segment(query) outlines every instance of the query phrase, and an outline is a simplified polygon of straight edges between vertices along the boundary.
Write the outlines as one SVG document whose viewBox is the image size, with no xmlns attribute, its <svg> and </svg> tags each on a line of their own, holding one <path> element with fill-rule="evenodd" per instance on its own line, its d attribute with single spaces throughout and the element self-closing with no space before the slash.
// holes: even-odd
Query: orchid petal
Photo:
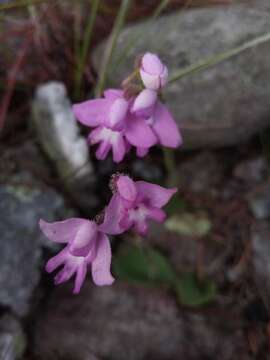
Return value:
<svg viewBox="0 0 270 360">
<path fill-rule="evenodd" d="M 143 148 L 139 147 L 136 149 L 136 153 L 138 157 L 143 157 L 147 155 L 149 151 L 149 148 Z"/>
<path fill-rule="evenodd" d="M 136 221 L 134 224 L 135 231 L 140 235 L 143 236 L 145 236 L 148 230 L 148 226 L 145 220 L 143 219 Z"/>
<path fill-rule="evenodd" d="M 164 105 L 159 102 L 156 106 L 154 116 L 154 121 L 152 127 L 159 140 L 160 144 L 167 147 L 176 148 L 182 144 L 182 138 L 176 123 L 172 117 L 170 113 Z"/>
<path fill-rule="evenodd" d="M 45 221 L 42 219 L 40 219 L 39 224 L 41 230 L 48 239 L 55 242 L 63 243 L 67 243 L 74 237 L 75 237 L 77 232 L 79 228 L 87 222 L 87 220 L 79 218 L 71 218 L 66 220 L 55 222 L 49 223 Z"/>
<path fill-rule="evenodd" d="M 67 248 L 65 248 L 56 255 L 50 259 L 49 260 L 46 265 L 45 268 L 48 273 L 50 273 L 54 271 L 54 270 L 65 262 L 67 253 L 68 252 Z"/>
<path fill-rule="evenodd" d="M 157 92 L 153 90 L 149 89 L 143 89 L 136 98 L 133 104 L 132 108 L 132 112 L 134 112 L 152 107 L 155 103 L 157 99 Z"/>
<path fill-rule="evenodd" d="M 164 207 L 162 206 L 166 205 L 173 195 L 177 192 L 177 188 L 175 188 L 167 189 L 158 185 L 150 183 L 143 181 L 137 181 L 136 184 L 139 196 L 143 199 L 147 199 L 147 204 L 152 207 L 159 208 Z"/>
<path fill-rule="evenodd" d="M 143 118 L 139 118 L 135 116 L 130 116 L 125 130 L 125 135 L 129 143 L 137 147 L 149 148 L 150 147 L 157 143 L 157 139 L 151 128 L 146 122 Z"/>
<path fill-rule="evenodd" d="M 69 250 L 73 256 L 83 256 L 87 255 L 96 239 L 97 235 L 97 226 L 95 222 L 86 220 L 79 228 L 77 232 L 75 237 L 73 239 L 70 244 Z"/>
<path fill-rule="evenodd" d="M 127 101 L 123 98 L 117 98 L 113 103 L 110 108 L 109 113 L 108 119 L 109 121 L 108 125 L 112 128 L 116 126 L 120 123 L 122 123 L 126 116 L 128 109 L 129 105 Z"/>
<path fill-rule="evenodd" d="M 98 143 L 102 140 L 103 140 L 102 136 L 102 132 L 104 128 L 101 125 L 90 132 L 88 136 L 88 141 L 90 145 L 94 145 Z"/>
<path fill-rule="evenodd" d="M 120 97 L 123 97 L 123 92 L 124 94 L 123 90 L 115 89 L 108 89 L 104 91 L 104 96 L 106 99 L 113 100 L 113 101 Z"/>
<path fill-rule="evenodd" d="M 126 211 L 125 215 L 122 217 L 119 223 L 119 225 L 122 230 L 122 231 L 126 231 L 130 229 L 134 224 L 134 219 L 133 221 L 129 215 L 129 213 L 130 212 Z"/>
<path fill-rule="evenodd" d="M 110 243 L 108 237 L 104 234 L 100 233 L 99 237 L 97 240 L 97 251 L 96 256 L 92 263 L 92 275 L 94 283 L 99 286 L 107 285 L 111 285 L 114 281 L 114 279 L 111 274 L 110 270 L 111 262 L 111 250 Z"/>
<path fill-rule="evenodd" d="M 126 144 L 122 134 L 119 133 L 119 135 L 117 139 L 112 143 L 112 147 L 113 157 L 114 162 L 118 163 L 122 161 L 125 155 L 126 151 Z"/>
<path fill-rule="evenodd" d="M 92 127 L 97 127 L 95 126 L 101 125 L 106 117 L 107 111 L 109 111 L 109 107 L 111 106 L 111 101 L 104 99 L 96 99 L 94 100 L 90 100 L 77 104 L 73 105 L 72 109 L 74 114 L 78 121 L 84 125 Z"/>
<path fill-rule="evenodd" d="M 158 74 L 162 72 L 163 70 L 163 66 L 164 66 L 157 55 L 149 52 L 143 55 L 141 62 L 141 66 L 144 70 L 145 71 L 151 74 Z"/>
<path fill-rule="evenodd" d="M 158 208 L 152 207 L 148 207 L 147 210 L 147 217 L 160 223 L 164 222 L 164 221 L 166 218 L 166 213 L 162 210 Z"/>
<path fill-rule="evenodd" d="M 116 195 L 113 195 L 108 205 L 105 209 L 105 214 L 103 223 L 99 225 L 99 230 L 107 234 L 109 234 L 114 235 L 123 233 L 124 230 L 120 227 L 119 223 L 121 219 L 125 213 L 125 209 L 123 205 L 123 202 L 121 198 L 118 194 L 114 194 Z"/>
<path fill-rule="evenodd" d="M 84 262 L 81 264 L 82 265 L 78 267 L 76 276 L 75 280 L 75 284 L 73 292 L 74 294 L 78 294 L 80 291 L 82 285 L 85 280 L 87 272 L 87 264 L 88 263 Z"/>
<path fill-rule="evenodd" d="M 128 176 L 120 176 L 118 180 L 117 181 L 117 189 L 121 197 L 122 197 L 126 200 L 131 202 L 135 201 L 137 195 L 137 191 L 136 186 L 133 180 Z"/>
<path fill-rule="evenodd" d="M 166 66 L 160 61 L 159 57 L 155 54 L 150 53 L 146 53 L 143 57 L 141 62 L 140 71 L 141 78 L 146 88 L 154 90 L 158 90 L 163 86 L 166 84 L 168 77 L 168 70 Z"/>
<path fill-rule="evenodd" d="M 111 148 L 111 143 L 107 141 L 101 141 L 100 146 L 99 144 L 98 148 L 96 152 L 96 155 L 97 159 L 102 160 L 104 160 L 107 156 Z"/>
</svg>

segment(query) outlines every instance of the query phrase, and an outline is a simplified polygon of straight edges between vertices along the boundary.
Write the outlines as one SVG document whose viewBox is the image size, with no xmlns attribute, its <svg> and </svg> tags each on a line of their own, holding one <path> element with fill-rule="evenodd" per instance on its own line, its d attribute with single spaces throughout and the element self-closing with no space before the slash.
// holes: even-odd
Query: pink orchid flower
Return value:
<svg viewBox="0 0 270 360">
<path fill-rule="evenodd" d="M 161 208 L 166 205 L 173 195 L 178 190 L 175 188 L 167 189 L 158 185 L 142 181 L 138 181 L 134 182 L 129 176 L 119 175 L 113 180 L 114 184 L 115 192 L 109 204 L 105 210 L 105 215 L 104 220 L 100 227 L 101 230 L 109 234 L 119 234 L 133 227 L 137 233 L 141 235 L 145 235 L 148 229 L 148 220 L 153 220 L 161 223 L 165 220 L 166 216 L 165 212 Z"/>
<path fill-rule="evenodd" d="M 131 112 L 138 116 L 143 117 L 157 138 L 157 142 L 163 146 L 174 148 L 179 147 L 182 143 L 182 138 L 176 123 L 166 106 L 159 101 L 157 91 L 166 84 L 168 76 L 168 72 L 167 68 L 160 60 L 157 55 L 150 53 L 146 53 L 141 60 L 140 74 L 143 82 L 146 88 L 139 93 L 133 102 Z M 148 148 L 138 147 L 137 150 L 137 155 L 141 157 L 148 153 Z"/>
<path fill-rule="evenodd" d="M 141 60 L 140 70 L 140 74 L 142 81 L 144 85 L 147 89 L 155 90 L 159 90 L 162 87 L 167 83 L 168 75 L 168 70 L 166 66 L 162 63 L 157 55 L 149 52 L 145 54 L 144 55 Z"/>
<path fill-rule="evenodd" d="M 79 122 L 94 129 L 89 136 L 89 141 L 91 145 L 100 143 L 96 153 L 97 158 L 101 160 L 105 159 L 111 149 L 113 153 L 113 159 L 116 163 L 122 161 L 125 155 L 129 150 L 131 145 L 148 149 L 156 143 L 157 139 L 150 127 L 142 117 L 131 114 L 129 109 L 132 99 L 126 101 L 123 90 L 109 89 L 104 92 L 104 98 L 86 101 L 73 106 L 73 111 Z"/>
<path fill-rule="evenodd" d="M 126 152 L 126 145 L 123 133 L 123 129 L 125 126 L 125 120 L 129 105 L 127 100 L 123 96 L 123 92 L 120 90 L 109 90 L 104 93 L 105 98 L 96 99 L 87 101 L 73 105 L 73 112 L 78 121 L 87 126 L 95 128 L 90 134 L 88 138 L 90 145 L 99 144 L 96 153 L 96 157 L 100 160 L 105 159 L 112 148 L 113 158 L 115 162 L 119 162 L 123 160 Z"/>
<path fill-rule="evenodd" d="M 134 115 L 144 119 L 146 123 L 151 129 L 157 140 L 156 142 L 163 146 L 169 147 L 174 149 L 181 145 L 183 141 L 181 134 L 176 123 L 176 122 L 167 108 L 167 107 L 157 100 L 153 104 L 152 101 L 153 97 L 150 95 L 151 99 L 149 100 L 135 99 L 133 107 L 131 111 L 135 114 Z M 142 157 L 148 153 L 150 147 L 137 146 L 137 155 Z M 147 88 L 138 95 L 139 98 L 143 96 L 148 97 Z M 146 103 L 148 107 L 142 108 Z"/>
<path fill-rule="evenodd" d="M 55 285 L 68 281 L 75 274 L 75 282 L 74 293 L 78 293 L 85 279 L 88 269 L 91 268 L 93 281 L 97 286 L 110 285 L 115 281 L 110 272 L 111 260 L 111 249 L 109 240 L 105 233 L 101 232 L 99 227 L 94 221 L 78 218 L 71 218 L 67 220 L 49 223 L 41 219 L 39 223 L 41 229 L 45 236 L 52 241 L 59 243 L 63 243 L 67 244 L 65 248 L 47 262 L 46 267 L 46 271 L 50 273 L 60 266 L 64 266 L 55 277 Z"/>
</svg>

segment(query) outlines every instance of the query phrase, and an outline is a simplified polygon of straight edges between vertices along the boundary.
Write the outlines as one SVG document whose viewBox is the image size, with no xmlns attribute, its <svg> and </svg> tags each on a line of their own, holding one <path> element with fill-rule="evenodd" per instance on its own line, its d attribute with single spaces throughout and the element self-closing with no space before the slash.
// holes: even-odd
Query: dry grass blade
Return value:
<svg viewBox="0 0 270 360">
<path fill-rule="evenodd" d="M 104 88 L 106 80 L 108 69 L 112 56 L 118 37 L 123 25 L 131 2 L 131 0 L 122 0 L 121 3 L 111 34 L 106 47 L 104 57 L 101 66 L 99 74 L 98 81 L 95 92 L 96 97 L 100 96 Z"/>
<path fill-rule="evenodd" d="M 0 108 L 0 133 L 2 129 L 3 129 L 7 112 L 13 92 L 14 89 L 16 84 L 16 79 L 18 72 L 19 72 L 22 65 L 25 60 L 26 55 L 32 40 L 32 37 L 30 33 L 25 40 L 25 41 L 20 51 L 12 68 L 7 76 L 7 89 L 3 98 Z"/>
</svg>

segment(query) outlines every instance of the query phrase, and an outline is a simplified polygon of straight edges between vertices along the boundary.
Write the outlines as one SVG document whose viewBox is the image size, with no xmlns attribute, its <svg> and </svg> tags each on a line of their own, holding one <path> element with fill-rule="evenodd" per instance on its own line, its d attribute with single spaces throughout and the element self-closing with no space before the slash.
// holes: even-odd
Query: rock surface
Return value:
<svg viewBox="0 0 270 360">
<path fill-rule="evenodd" d="M 191 190 L 196 193 L 203 192 L 207 193 L 210 192 L 221 183 L 224 177 L 225 168 L 222 156 L 213 152 L 207 151 L 203 151 L 193 156 L 192 156 L 183 162 L 179 165 L 177 171 L 179 182 L 179 187 Z"/>
<path fill-rule="evenodd" d="M 183 132 L 184 148 L 191 148 L 214 147 L 237 144 L 246 140 L 264 128 L 270 125 L 269 95 L 270 91 L 270 64 L 267 60 L 270 54 L 270 47 L 268 42 L 242 53 L 235 57 L 205 71 L 179 80 L 168 86 L 164 92 L 165 99 Z M 119 86 L 122 80 L 131 72 L 136 56 L 147 51 L 158 53 L 168 66 L 171 74 L 178 70 L 238 46 L 260 35 L 269 32 L 269 0 L 258 0 L 237 5 L 223 6 L 200 9 L 195 9 L 164 16 L 151 22 L 143 22 L 125 29 L 120 36 L 109 73 L 109 85 Z M 94 53 L 94 64 L 98 69 L 105 45 L 101 45 Z M 130 46 L 129 40 L 134 46 Z"/>
<path fill-rule="evenodd" d="M 245 160 L 241 162 L 235 167 L 234 172 L 234 176 L 238 179 L 244 182 L 249 182 L 249 186 L 252 190 L 254 186 L 259 185 L 266 181 L 266 180 L 269 175 L 269 166 L 267 162 L 266 158 L 262 155 L 254 158 Z"/>
<path fill-rule="evenodd" d="M 59 82 L 50 82 L 38 87 L 33 104 L 33 119 L 37 133 L 38 138 L 45 152 L 55 165 L 61 179 L 64 184 L 81 208 L 88 209 L 95 205 L 94 196 L 85 196 L 86 191 L 88 193 L 92 190 L 94 179 L 94 173 L 92 165 L 90 161 L 86 139 L 79 135 L 79 128 L 73 114 L 70 102 L 67 95 L 65 86 Z"/>
<path fill-rule="evenodd" d="M 49 241 L 44 238 L 38 227 L 38 222 L 41 217 L 49 221 L 63 218 L 68 214 L 65 208 L 63 198 L 53 190 L 37 182 L 28 172 L 22 172 L 15 175 L 10 176 L 7 183 L 4 182 L 0 184 L 0 239 L 1 251 L 0 274 L 0 305 L 11 308 L 17 315 L 26 315 L 29 309 L 31 296 L 34 289 L 39 281 L 41 253 L 42 246 L 50 246 Z"/>
<path fill-rule="evenodd" d="M 270 309 L 270 264 L 269 260 L 270 256 L 270 241 L 269 243 L 270 235 L 270 226 L 269 221 L 262 220 L 257 222 L 252 229 L 252 258 L 253 274 L 256 285 L 259 292 L 262 297 L 267 308 L 269 313 Z"/>
<path fill-rule="evenodd" d="M 211 359 L 227 360 L 232 359 L 236 352 L 244 356 L 240 359 L 248 359 L 245 341 L 241 331 L 230 328 L 229 324 L 221 325 L 224 319 L 218 324 L 213 317 L 180 312 L 172 298 L 158 290 L 136 287 L 130 287 L 119 283 L 111 287 L 99 288 L 86 283 L 80 294 L 75 297 L 71 295 L 71 287 L 64 286 L 55 290 L 49 302 L 47 311 L 41 319 L 35 332 L 35 352 L 43 359 L 50 360 L 55 358 L 56 354 L 58 359 L 87 360 L 96 358 L 101 359 L 120 360 L 124 359 L 135 360 L 153 360 L 186 358 L 186 360 Z"/>
<path fill-rule="evenodd" d="M 15 360 L 20 359 L 24 352 L 26 345 L 26 339 L 20 324 L 15 318 L 8 314 L 6 314 L 0 318 L 0 359 L 7 360 Z"/>
<path fill-rule="evenodd" d="M 252 192 L 248 197 L 249 204 L 255 218 L 258 219 L 269 219 L 270 217 L 270 181 L 268 181 L 268 182 L 261 186 L 257 189 Z"/>
</svg>

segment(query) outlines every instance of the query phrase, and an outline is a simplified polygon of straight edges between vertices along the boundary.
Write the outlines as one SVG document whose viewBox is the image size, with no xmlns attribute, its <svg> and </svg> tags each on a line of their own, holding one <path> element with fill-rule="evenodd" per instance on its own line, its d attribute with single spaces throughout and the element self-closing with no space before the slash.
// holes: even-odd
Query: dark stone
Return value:
<svg viewBox="0 0 270 360">
<path fill-rule="evenodd" d="M 252 272 L 256 285 L 258 291 L 260 295 L 263 299 L 265 305 L 267 308 L 269 314 L 270 310 L 270 261 L 269 263 L 270 255 L 270 225 L 269 221 L 260 220 L 255 223 L 252 229 L 252 264 L 253 272 Z"/>
<path fill-rule="evenodd" d="M 31 296 L 34 289 L 38 283 L 40 274 L 41 258 L 41 251 L 43 246 L 47 247 L 51 247 L 51 243 L 42 235 L 39 229 L 38 224 L 39 219 L 43 218 L 47 220 L 58 220 L 68 215 L 68 211 L 65 207 L 63 198 L 57 192 L 35 180 L 31 174 L 27 172 L 21 172 L 16 175 L 10 176 L 7 182 L 0 183 L 0 231 L 1 256 L 0 269 L 0 304 L 9 307 L 19 315 L 26 315 L 29 309 Z"/>
<path fill-rule="evenodd" d="M 249 359 L 247 352 L 247 345 L 241 332 L 231 326 L 231 322 L 214 316 L 184 312 L 178 309 L 173 298 L 167 295 L 160 290 L 137 286 L 132 287 L 119 283 L 110 287 L 100 288 L 92 286 L 87 282 L 78 296 L 72 296 L 70 286 L 64 286 L 55 290 L 49 302 L 47 310 L 40 319 L 35 332 L 35 352 L 44 360 L 60 359 L 87 360 L 95 356 L 100 359 L 120 360 L 124 359 L 135 360 L 166 360 L 183 358 L 187 360 L 209 359 L 230 360 L 238 353 L 242 355 L 241 359 Z"/>
<path fill-rule="evenodd" d="M 268 60 L 270 53 L 269 43 L 264 43 L 205 71 L 181 79 L 168 86 L 164 91 L 164 97 L 183 132 L 184 148 L 190 149 L 231 145 L 246 141 L 252 136 L 270 125 L 269 95 L 270 91 L 270 64 Z M 120 86 L 122 80 L 132 71 L 135 58 L 140 54 L 148 51 L 157 53 L 168 66 L 171 76 L 176 71 L 234 48 L 269 31 L 269 0 L 256 0 L 239 4 L 188 10 L 161 17 L 153 21 L 143 22 L 129 27 L 123 31 L 119 37 L 110 68 L 108 85 Z M 104 43 L 96 49 L 93 59 L 97 70 L 104 52 Z"/>
<path fill-rule="evenodd" d="M 266 182 L 268 183 L 263 184 L 259 187 L 252 191 L 248 196 L 248 198 L 249 204 L 255 218 L 260 219 L 269 219 L 270 217 L 270 181 Z"/>
<path fill-rule="evenodd" d="M 26 346 L 26 338 L 21 327 L 20 323 L 13 317 L 10 315 L 6 314 L 0 318 L 0 358 L 4 360 L 16 360 L 20 358 L 23 354 L 25 350 Z"/>
</svg>

